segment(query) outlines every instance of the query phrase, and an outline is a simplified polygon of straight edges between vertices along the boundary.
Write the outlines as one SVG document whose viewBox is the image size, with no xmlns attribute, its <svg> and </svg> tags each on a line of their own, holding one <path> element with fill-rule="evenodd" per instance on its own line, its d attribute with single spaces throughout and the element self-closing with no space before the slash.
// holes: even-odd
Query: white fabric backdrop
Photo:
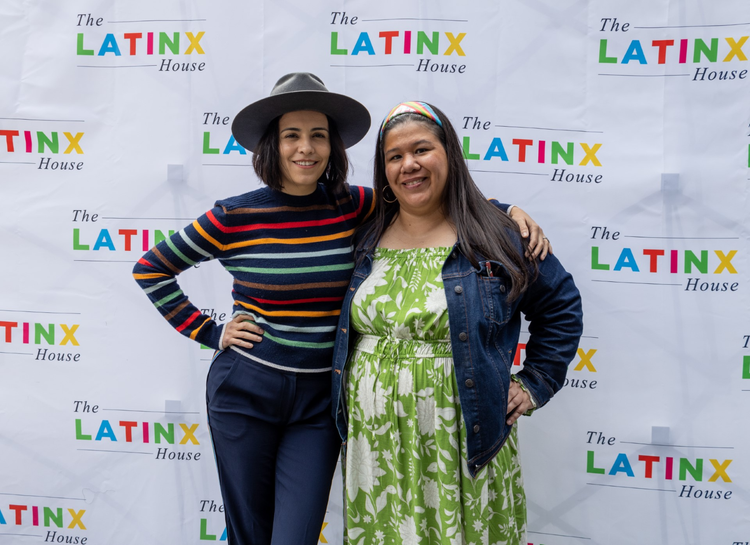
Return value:
<svg viewBox="0 0 750 545">
<path fill-rule="evenodd" d="M 556 253 L 575 278 L 584 298 L 585 332 L 566 387 L 548 406 L 520 424 L 529 514 L 529 542 L 535 545 L 726 544 L 750 542 L 748 410 L 750 406 L 750 323 L 748 319 L 748 186 L 750 178 L 749 5 L 745 0 L 510 0 L 473 2 L 347 1 L 96 1 L 6 0 L 0 7 L 0 374 L 0 543 L 66 542 L 95 544 L 196 543 L 222 539 L 223 513 L 205 416 L 204 385 L 211 352 L 173 332 L 149 304 L 129 275 L 133 263 L 158 237 L 178 229 L 223 198 L 258 187 L 248 155 L 231 142 L 230 121 L 244 105 L 267 94 L 279 76 L 292 71 L 314 71 L 333 90 L 359 98 L 371 111 L 375 126 L 392 105 L 403 100 L 428 100 L 445 110 L 464 138 L 470 166 L 486 195 L 522 205 L 544 226 Z M 193 302 L 225 319 L 231 308 L 229 276 L 216 264 L 204 264 L 179 279 Z M 370 185 L 375 128 L 351 151 L 354 183 Z M 320 543 L 341 543 L 341 481 L 337 475 Z M 419 48 L 419 31 L 436 44 Z M 390 50 L 380 33 L 394 31 Z"/>
</svg>

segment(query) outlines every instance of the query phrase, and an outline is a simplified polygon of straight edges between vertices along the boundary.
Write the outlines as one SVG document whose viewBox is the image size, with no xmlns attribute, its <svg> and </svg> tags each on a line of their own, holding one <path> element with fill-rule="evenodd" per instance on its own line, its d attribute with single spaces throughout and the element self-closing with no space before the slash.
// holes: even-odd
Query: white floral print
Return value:
<svg viewBox="0 0 750 545">
<path fill-rule="evenodd" d="M 347 467 L 347 476 L 346 483 L 348 499 L 351 501 L 355 500 L 360 490 L 367 494 L 370 493 L 374 485 L 378 484 L 377 478 L 385 474 L 385 471 L 379 467 L 377 460 L 379 453 L 370 449 L 370 445 L 367 439 L 362 437 L 358 438 L 354 437 L 349 440 L 347 448 L 347 462 L 352 465 Z"/>
</svg>

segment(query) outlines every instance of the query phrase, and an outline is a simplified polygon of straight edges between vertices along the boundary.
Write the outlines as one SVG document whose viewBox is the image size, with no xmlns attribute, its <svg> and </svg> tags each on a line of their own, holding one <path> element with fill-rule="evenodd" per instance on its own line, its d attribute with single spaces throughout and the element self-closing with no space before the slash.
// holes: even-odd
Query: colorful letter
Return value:
<svg viewBox="0 0 750 545">
<path fill-rule="evenodd" d="M 623 58 L 621 62 L 623 64 L 628 64 L 632 60 L 638 60 L 640 64 L 647 64 L 647 62 L 641 45 L 639 40 L 632 40 L 630 45 Z"/>
<path fill-rule="evenodd" d="M 610 270 L 610 264 L 599 264 L 599 257 L 598 253 L 599 248 L 595 246 L 592 246 L 591 251 L 591 259 L 592 263 L 591 266 L 592 270 Z"/>
<path fill-rule="evenodd" d="M 82 424 L 81 419 L 76 419 L 75 424 L 76 422 L 76 440 L 91 440 L 91 435 L 83 434 L 82 431 Z"/>
<path fill-rule="evenodd" d="M 639 269 L 634 258 L 631 248 L 623 248 L 623 249 L 613 270 L 618 271 L 624 267 L 628 267 L 634 272 L 639 272 Z"/>
<path fill-rule="evenodd" d="M 98 56 L 103 56 L 107 53 L 113 53 L 117 56 L 121 56 L 121 53 L 119 47 L 113 34 L 109 33 L 106 35 L 98 54 Z"/>
<path fill-rule="evenodd" d="M 508 157 L 504 148 L 501 138 L 495 137 L 492 141 L 488 150 L 484 157 L 484 160 L 489 160 L 494 157 L 500 157 L 502 161 L 508 161 Z M 464 137 L 465 145 L 469 137 Z M 478 160 L 479 156 L 477 153 L 476 157 Z"/>
<path fill-rule="evenodd" d="M 464 159 L 471 160 L 480 160 L 480 154 L 474 154 L 470 153 L 470 137 L 465 135 L 462 139 L 462 143 L 463 153 Z"/>
<path fill-rule="evenodd" d="M 614 475 L 620 472 L 624 472 L 630 477 L 634 477 L 634 473 L 627 457 L 625 453 L 619 453 L 608 475 Z"/>
<path fill-rule="evenodd" d="M 107 229 L 102 229 L 94 245 L 93 250 L 96 251 L 100 249 L 100 247 L 105 246 L 111 251 L 115 251 L 116 250 L 111 237 Z"/>
<path fill-rule="evenodd" d="M 331 32 L 331 55 L 347 55 L 348 51 L 347 49 L 338 48 L 337 41 L 338 43 L 338 32 Z"/>
<path fill-rule="evenodd" d="M 605 470 L 602 468 L 596 468 L 594 464 L 594 451 L 587 451 L 587 473 L 598 474 L 604 474 Z"/>
<path fill-rule="evenodd" d="M 599 63 L 617 63 L 617 57 L 607 57 L 607 39 L 600 39 L 599 58 Z"/>
<path fill-rule="evenodd" d="M 352 55 L 358 55 L 360 51 L 364 51 L 368 53 L 368 55 L 374 55 L 375 52 L 367 32 L 361 32 L 357 41 L 352 51 Z"/>
<path fill-rule="evenodd" d="M 95 438 L 96 441 L 101 441 L 105 437 L 109 438 L 112 441 L 116 442 L 117 439 L 111 426 L 108 420 L 103 420 L 101 424 L 97 434 Z"/>
<path fill-rule="evenodd" d="M 457 55 L 461 56 L 465 56 L 464 52 L 460 45 L 460 43 L 467 33 L 460 33 L 456 38 L 452 33 L 446 32 L 445 33 L 450 43 L 450 45 L 444 54 L 444 55 L 448 56 L 455 51 Z"/>
<path fill-rule="evenodd" d="M 206 131 L 203 137 L 203 154 L 219 154 L 220 152 L 219 148 L 210 148 L 210 132 Z"/>
</svg>

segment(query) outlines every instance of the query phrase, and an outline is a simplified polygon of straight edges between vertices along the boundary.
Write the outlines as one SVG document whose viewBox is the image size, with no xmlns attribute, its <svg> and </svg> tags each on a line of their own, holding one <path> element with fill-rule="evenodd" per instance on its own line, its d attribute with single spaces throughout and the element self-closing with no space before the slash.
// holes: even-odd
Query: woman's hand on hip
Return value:
<svg viewBox="0 0 750 545">
<path fill-rule="evenodd" d="M 262 341 L 262 336 L 264 332 L 248 315 L 241 314 L 234 317 L 231 321 L 226 324 L 221 341 L 221 349 L 225 349 L 232 345 L 248 349 L 253 347 L 253 343 L 257 343 Z"/>
<path fill-rule="evenodd" d="M 522 389 L 520 385 L 514 381 L 510 381 L 510 385 L 508 399 L 508 410 L 506 423 L 509 425 L 513 425 L 518 418 L 529 410 L 533 408 L 533 404 L 528 393 Z"/>
</svg>

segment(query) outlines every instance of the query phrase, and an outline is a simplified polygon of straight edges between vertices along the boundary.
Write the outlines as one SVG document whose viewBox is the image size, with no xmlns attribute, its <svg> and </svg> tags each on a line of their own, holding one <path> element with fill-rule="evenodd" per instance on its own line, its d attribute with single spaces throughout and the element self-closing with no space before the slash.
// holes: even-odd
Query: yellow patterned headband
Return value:
<svg viewBox="0 0 750 545">
<path fill-rule="evenodd" d="M 442 122 L 432 108 L 425 102 L 412 101 L 410 102 L 402 102 L 393 108 L 383 121 L 380 131 L 380 138 L 381 140 L 386 126 L 393 118 L 401 115 L 411 113 L 415 113 L 426 117 L 442 127 Z"/>
</svg>

